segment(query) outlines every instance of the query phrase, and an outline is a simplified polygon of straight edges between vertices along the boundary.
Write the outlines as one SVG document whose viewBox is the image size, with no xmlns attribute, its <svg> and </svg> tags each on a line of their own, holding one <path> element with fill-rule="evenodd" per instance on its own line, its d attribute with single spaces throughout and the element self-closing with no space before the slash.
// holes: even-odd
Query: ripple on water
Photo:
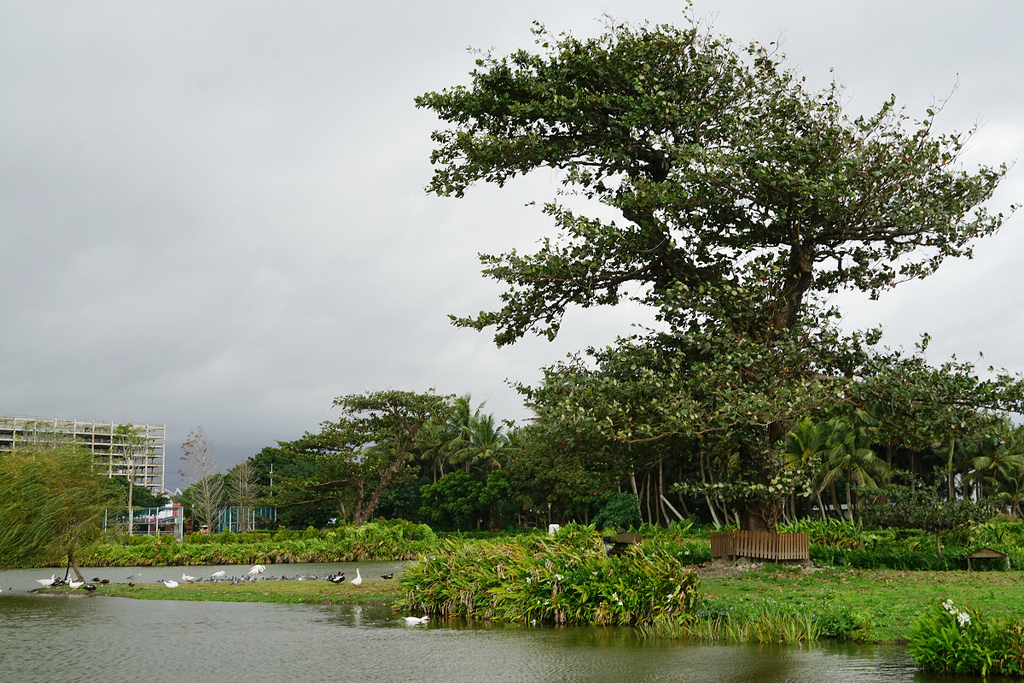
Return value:
<svg viewBox="0 0 1024 683">
<path fill-rule="evenodd" d="M 0 680 L 33 683 L 39 681 L 263 681 L 284 680 L 323 681 L 629 681 L 755 681 L 759 683 L 839 681 L 914 681 L 914 670 L 905 649 L 821 647 L 805 648 L 771 648 L 687 645 L 639 640 L 629 629 L 579 628 L 536 628 L 495 625 L 472 626 L 440 620 L 409 628 L 385 606 L 320 606 L 129 600 L 95 596 L 51 597 L 5 597 L 0 598 Z"/>
</svg>

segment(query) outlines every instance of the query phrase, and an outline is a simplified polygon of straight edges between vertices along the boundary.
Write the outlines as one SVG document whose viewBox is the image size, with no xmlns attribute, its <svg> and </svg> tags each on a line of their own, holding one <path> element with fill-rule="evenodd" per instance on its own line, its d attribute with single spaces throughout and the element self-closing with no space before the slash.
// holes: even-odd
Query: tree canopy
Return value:
<svg viewBox="0 0 1024 683">
<path fill-rule="evenodd" d="M 469 84 L 417 97 L 417 105 L 433 110 L 449 127 L 434 133 L 432 193 L 460 196 L 478 180 L 499 184 L 543 166 L 559 170 L 564 191 L 613 208 L 622 220 L 581 215 L 553 201 L 544 207 L 561 233 L 530 255 L 482 256 L 486 275 L 508 285 L 501 309 L 457 322 L 480 329 L 494 325 L 498 344 L 511 343 L 529 331 L 554 336 L 567 307 L 613 304 L 628 296 L 656 306 L 678 285 L 771 283 L 762 304 L 764 329 L 794 326 L 805 292 L 853 287 L 876 294 L 901 280 L 929 275 L 948 257 L 971 254 L 971 240 L 997 231 L 1004 219 L 982 207 L 1006 172 L 1006 166 L 964 172 L 957 162 L 970 133 L 935 133 L 936 108 L 913 121 L 890 98 L 873 115 L 850 118 L 844 113 L 840 86 L 813 93 L 770 50 L 756 44 L 742 49 L 698 25 L 638 27 L 609 23 L 604 34 L 588 41 L 534 27 L 539 52 L 518 51 L 506 57 L 481 56 Z"/>
<path fill-rule="evenodd" d="M 889 98 L 872 115 L 848 116 L 838 84 L 813 92 L 770 48 L 756 44 L 743 48 L 701 26 L 630 26 L 609 21 L 603 34 L 587 41 L 534 26 L 536 52 L 520 50 L 506 56 L 482 55 L 468 84 L 421 95 L 415 103 L 436 113 L 447 127 L 433 133 L 435 171 L 427 191 L 457 198 L 477 181 L 502 184 L 541 167 L 557 170 L 564 198 L 544 204 L 557 232 L 531 254 L 481 255 L 485 275 L 506 285 L 499 309 L 453 319 L 457 325 L 482 330 L 493 326 L 498 346 L 513 343 L 528 333 L 554 338 L 569 307 L 609 306 L 628 298 L 656 308 L 660 330 L 592 353 L 592 363 L 564 363 L 548 370 L 542 387 L 527 392 L 534 409 L 572 442 L 587 434 L 592 456 L 618 456 L 623 474 L 636 468 L 638 457 L 660 462 L 665 449 L 696 444 L 701 457 L 747 486 L 745 528 L 772 527 L 785 434 L 798 418 L 844 406 L 851 411 L 903 391 L 967 412 L 1020 407 L 1020 387 L 1014 378 L 1000 378 L 993 393 L 972 372 L 965 380 L 973 390 L 972 399 L 947 401 L 945 373 L 869 349 L 878 334 L 841 335 L 831 322 L 839 313 L 820 306 L 820 296 L 850 288 L 876 296 L 899 282 L 932 274 L 948 257 L 969 256 L 975 239 L 997 232 L 1005 217 L 984 207 L 1006 172 L 1005 166 L 964 170 L 959 158 L 971 133 L 939 133 L 934 126 L 939 106 L 913 120 Z M 628 449 L 594 449 L 593 437 Z"/>
<path fill-rule="evenodd" d="M 376 509 L 386 488 L 407 465 L 417 445 L 421 430 L 429 420 L 443 421 L 450 410 L 451 397 L 428 393 L 390 390 L 343 396 L 335 399 L 334 406 L 342 410 L 337 420 L 323 422 L 319 433 L 308 433 L 294 441 L 280 444 L 282 454 L 311 461 L 313 466 L 302 478 L 282 478 L 277 505 L 301 507 L 312 501 L 321 504 L 325 500 L 332 500 L 338 519 L 349 519 L 357 525 L 368 521 Z"/>
</svg>

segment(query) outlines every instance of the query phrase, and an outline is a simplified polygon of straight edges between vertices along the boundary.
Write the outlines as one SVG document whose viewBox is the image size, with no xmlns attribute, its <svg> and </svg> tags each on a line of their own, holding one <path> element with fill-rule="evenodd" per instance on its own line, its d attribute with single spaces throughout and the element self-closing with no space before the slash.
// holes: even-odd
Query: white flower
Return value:
<svg viewBox="0 0 1024 683">
<path fill-rule="evenodd" d="M 964 612 L 960 612 L 957 616 L 957 620 L 960 627 L 963 627 L 971 623 L 971 619 L 968 613 Z"/>
</svg>

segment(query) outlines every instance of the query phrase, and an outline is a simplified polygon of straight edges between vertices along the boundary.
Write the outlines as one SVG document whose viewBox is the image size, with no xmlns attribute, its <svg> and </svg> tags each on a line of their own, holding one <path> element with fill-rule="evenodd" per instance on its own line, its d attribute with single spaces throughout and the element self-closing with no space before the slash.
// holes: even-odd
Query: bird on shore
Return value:
<svg viewBox="0 0 1024 683">
<path fill-rule="evenodd" d="M 58 579 L 57 575 L 53 574 L 51 578 L 47 579 L 36 579 L 36 582 L 40 583 L 44 587 L 49 587 L 53 585 Z"/>
<path fill-rule="evenodd" d="M 74 590 L 84 585 L 85 583 L 84 581 L 80 581 L 70 580 L 68 583 L 72 590 Z"/>
<path fill-rule="evenodd" d="M 226 572 L 223 570 L 218 570 L 211 575 L 211 578 L 215 580 L 219 580 L 226 577 Z"/>
<path fill-rule="evenodd" d="M 105 585 L 109 584 L 109 579 L 97 577 L 92 579 L 92 583 Z"/>
<path fill-rule="evenodd" d="M 250 578 L 255 579 L 257 576 L 265 571 L 265 566 L 261 564 L 257 564 L 250 569 L 247 574 Z"/>
<path fill-rule="evenodd" d="M 89 592 L 91 592 L 97 590 L 97 586 L 92 583 L 88 583 L 83 586 L 83 589 Z"/>
<path fill-rule="evenodd" d="M 336 584 L 340 584 L 346 580 L 345 573 L 341 572 L 340 574 L 327 576 L 326 579 Z"/>
<path fill-rule="evenodd" d="M 166 587 L 169 588 L 175 588 L 179 586 L 179 582 L 172 580 L 168 580 L 163 582 Z"/>
<path fill-rule="evenodd" d="M 142 573 L 136 573 L 127 577 L 127 584 L 130 588 L 135 586 L 135 578 L 140 577 Z"/>
<path fill-rule="evenodd" d="M 184 573 L 182 573 L 182 580 L 189 583 L 192 583 L 196 581 L 196 577 L 188 575 Z"/>
<path fill-rule="evenodd" d="M 381 579 L 389 580 L 394 578 L 394 573 L 392 572 L 380 576 Z"/>
<path fill-rule="evenodd" d="M 423 624 L 427 623 L 430 619 L 429 615 L 425 615 L 422 617 L 418 617 L 410 616 L 402 617 L 407 625 L 414 625 Z"/>
<path fill-rule="evenodd" d="M 360 569 L 357 567 L 356 571 L 357 577 L 351 581 L 351 584 L 355 586 L 359 586 L 363 580 L 360 573 Z"/>
</svg>

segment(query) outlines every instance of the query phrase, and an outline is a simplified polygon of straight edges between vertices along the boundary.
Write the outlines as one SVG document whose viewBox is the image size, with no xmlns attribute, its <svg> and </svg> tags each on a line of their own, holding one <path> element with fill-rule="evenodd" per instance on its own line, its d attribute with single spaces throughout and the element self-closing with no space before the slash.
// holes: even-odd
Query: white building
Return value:
<svg viewBox="0 0 1024 683">
<path fill-rule="evenodd" d="M 103 474 L 109 477 L 127 477 L 129 469 L 128 445 L 117 433 L 119 424 L 110 422 L 82 421 L 70 419 L 0 416 L 0 451 L 9 450 L 21 445 L 28 445 L 58 438 L 67 438 L 87 448 L 94 454 Z M 135 472 L 134 483 L 138 486 L 144 486 L 155 494 L 163 493 L 165 482 L 166 425 L 144 425 L 132 424 L 133 433 L 139 437 L 140 448 L 134 459 Z"/>
</svg>

